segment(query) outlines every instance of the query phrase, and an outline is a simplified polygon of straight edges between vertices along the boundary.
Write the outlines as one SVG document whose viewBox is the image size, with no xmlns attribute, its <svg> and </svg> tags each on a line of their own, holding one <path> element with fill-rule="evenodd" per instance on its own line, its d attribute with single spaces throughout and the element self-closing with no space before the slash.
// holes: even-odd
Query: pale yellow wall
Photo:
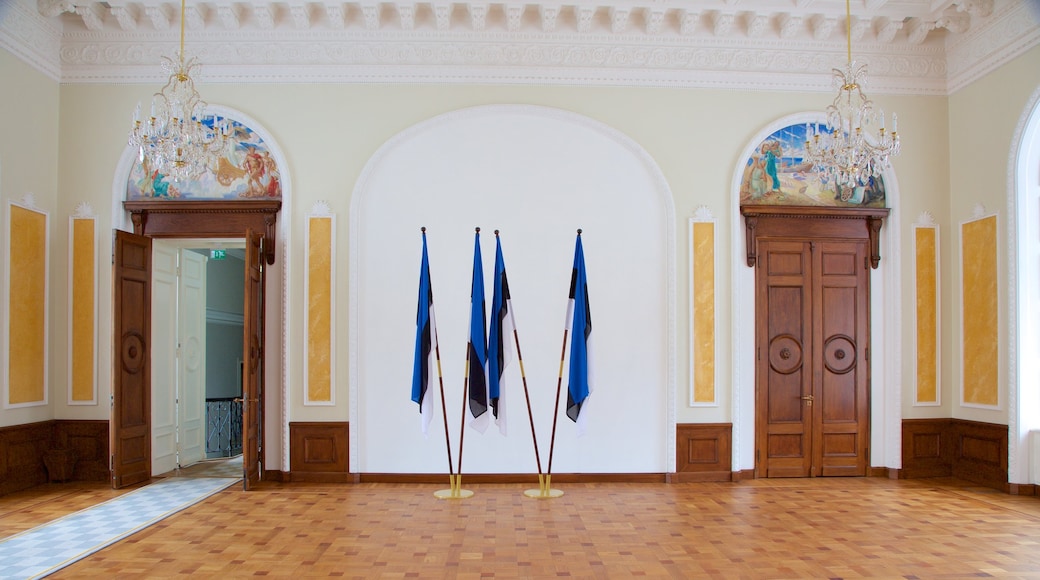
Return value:
<svg viewBox="0 0 1040 580">
<path fill-rule="evenodd" d="M 4 88 L 0 92 L 0 212 L 0 225 L 6 222 L 10 200 L 20 201 L 26 193 L 34 194 L 36 207 L 50 214 L 52 236 L 55 232 L 55 220 L 65 220 L 68 216 L 58 217 L 57 208 L 58 161 L 57 157 L 59 88 L 57 84 L 4 50 L 0 50 L 0 78 Z M 28 423 L 52 418 L 54 413 L 52 405 L 5 410 L 0 406 L 0 426 Z M 49 350 L 52 361 L 65 350 L 58 346 L 64 343 L 67 332 L 57 330 L 58 320 L 56 304 L 52 299 L 50 303 L 50 339 Z M 63 375 L 55 376 L 52 370 L 50 377 L 53 401 L 54 386 L 59 385 L 64 388 L 67 382 Z M 60 271 L 52 259 L 50 271 L 52 286 Z M 0 306 L 0 322 L 7 324 L 6 306 Z M 2 267 L 0 267 L 0 284 L 7 286 Z"/>
<path fill-rule="evenodd" d="M 285 153 L 293 186 L 294 296 L 303 297 L 304 218 L 315 201 L 326 200 L 337 215 L 337 302 L 347 305 L 350 195 L 361 170 L 375 151 L 396 133 L 439 114 L 470 106 L 503 103 L 537 104 L 569 110 L 608 124 L 641 144 L 661 167 L 675 198 L 677 309 L 676 409 L 678 422 L 730 421 L 730 304 L 723 298 L 730 293 L 731 268 L 743 266 L 743 246 L 731 248 L 730 188 L 739 153 L 760 129 L 786 114 L 822 109 L 831 99 L 825 94 L 735 92 L 704 90 L 568 87 L 278 85 L 200 85 L 207 101 L 240 110 L 266 127 Z M 959 338 L 954 310 L 956 228 L 977 201 L 1006 214 L 1006 169 L 1011 136 L 1026 99 L 1040 80 L 1040 49 L 1035 49 L 949 98 L 873 96 L 879 107 L 899 113 L 905 151 L 894 163 L 900 195 L 893 212 L 899 212 L 901 248 L 882 248 L 882 256 L 901 253 L 903 319 L 913 316 L 913 222 L 922 211 L 930 211 L 940 225 L 940 290 L 942 294 L 942 407 L 911 407 L 909 389 L 904 389 L 904 417 L 957 416 L 1004 423 L 1006 414 L 950 409 L 957 374 L 953 362 Z M 79 202 L 89 202 L 98 214 L 102 252 L 99 275 L 99 400 L 107 400 L 111 374 L 111 291 L 108 253 L 112 208 L 111 194 L 115 168 L 124 151 L 127 125 L 137 100 L 146 101 L 156 85 L 72 85 L 60 87 L 1 50 L 0 73 L 28 91 L 0 91 L 0 129 L 40 136 L 26 143 L 0 139 L 0 200 L 32 190 L 58 224 L 64 224 Z M 717 217 L 719 321 L 718 408 L 688 407 L 689 357 L 681 337 L 688 336 L 688 218 L 703 204 Z M 105 406 L 69 408 L 62 403 L 67 371 L 63 345 L 68 344 L 65 284 L 53 283 L 51 300 L 52 410 L 0 412 L 0 426 L 47 418 L 108 418 Z M 292 420 L 343 420 L 349 415 L 348 309 L 336 311 L 336 407 L 302 407 L 302 348 L 294 345 L 291 352 Z M 53 227 L 51 279 L 61 282 L 67 274 L 67 228 Z M 294 301 L 288 344 L 302 345 L 303 300 Z M 903 385 L 913 385 L 912 366 L 903 361 Z M 904 324 L 904 347 L 913 342 L 912 324 Z M 1006 294 L 1004 254 L 1000 261 L 1001 293 Z M 56 153 L 61 155 L 60 169 L 55 173 Z M 1005 240 L 1003 217 L 999 239 Z"/>
<path fill-rule="evenodd" d="M 673 192 L 676 212 L 677 324 L 676 406 L 678 422 L 730 422 L 730 303 L 719 300 L 718 407 L 692 408 L 688 407 L 689 355 L 685 350 L 688 336 L 688 219 L 700 205 L 707 206 L 718 220 L 719 269 L 716 274 L 718 296 L 730 296 L 731 267 L 744 267 L 743 246 L 731 248 L 730 187 L 740 152 L 763 126 L 790 114 L 825 108 L 832 96 L 825 94 L 737 92 L 706 90 L 568 87 L 460 86 L 238 85 L 204 84 L 199 89 L 209 102 L 238 109 L 264 126 L 284 150 L 291 175 L 295 274 L 290 284 L 294 299 L 289 340 L 291 350 L 292 420 L 343 420 L 349 415 L 348 308 L 336 309 L 336 407 L 304 407 L 302 403 L 303 344 L 303 281 L 305 217 L 316 200 L 326 200 L 337 215 L 337 303 L 346 305 L 349 286 L 349 212 L 352 189 L 366 162 L 385 141 L 416 123 L 464 107 L 500 103 L 544 105 L 587 115 L 628 135 L 646 149 L 661 168 Z M 126 126 L 137 100 L 145 100 L 158 87 L 70 85 L 62 88 L 62 151 L 71 154 L 62 158 L 62 210 L 68 212 L 83 200 L 99 208 L 101 232 L 110 230 L 112 174 L 124 147 Z M 903 248 L 882 248 L 883 254 L 912 251 L 911 217 L 924 210 L 945 214 L 947 140 L 946 99 L 942 97 L 876 97 L 877 104 L 900 115 L 900 127 L 905 137 L 904 152 L 895 165 L 902 196 Z M 100 327 L 110 325 L 110 304 L 101 300 Z M 111 296 L 108 271 L 102 271 L 100 296 Z M 99 349 L 102 362 L 110 359 L 110 346 L 103 339 Z M 103 363 L 99 382 L 103 392 L 111 380 Z M 903 303 L 914 304 L 909 289 Z"/>
<path fill-rule="evenodd" d="M 1037 47 L 953 95 L 949 98 L 950 154 L 950 222 L 952 226 L 942 238 L 942 268 L 951 274 L 943 276 L 943 287 L 951 289 L 943 303 L 944 335 L 950 337 L 943 346 L 943 400 L 956 400 L 962 372 L 958 360 L 962 338 L 959 311 L 961 300 L 957 275 L 957 248 L 961 240 L 955 233 L 962 222 L 972 219 L 975 205 L 981 202 L 987 211 L 997 214 L 999 340 L 999 388 L 1005 403 L 1003 409 L 995 411 L 953 405 L 952 417 L 1007 425 L 1007 281 L 1008 159 L 1012 150 L 1014 132 L 1030 97 L 1040 85 L 1040 47 Z"/>
</svg>

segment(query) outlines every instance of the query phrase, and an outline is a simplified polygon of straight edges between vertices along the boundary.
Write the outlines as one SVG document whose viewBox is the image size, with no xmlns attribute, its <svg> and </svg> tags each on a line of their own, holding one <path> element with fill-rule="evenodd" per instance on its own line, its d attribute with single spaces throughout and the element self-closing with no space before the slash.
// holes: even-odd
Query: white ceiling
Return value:
<svg viewBox="0 0 1040 580">
<path fill-rule="evenodd" d="M 851 0 L 852 19 L 847 19 L 844 0 L 594 0 L 503 2 L 288 0 L 187 0 L 184 22 L 186 53 L 203 61 L 202 82 L 446 82 L 708 87 L 760 90 L 831 90 L 830 69 L 847 61 L 846 23 L 851 24 L 852 58 L 869 63 L 868 91 L 901 94 L 948 94 L 1040 43 L 1040 0 Z M 180 39 L 181 2 L 164 0 L 0 0 L 0 44 L 60 82 L 159 82 L 165 76 L 158 65 L 162 56 L 175 54 Z"/>
</svg>

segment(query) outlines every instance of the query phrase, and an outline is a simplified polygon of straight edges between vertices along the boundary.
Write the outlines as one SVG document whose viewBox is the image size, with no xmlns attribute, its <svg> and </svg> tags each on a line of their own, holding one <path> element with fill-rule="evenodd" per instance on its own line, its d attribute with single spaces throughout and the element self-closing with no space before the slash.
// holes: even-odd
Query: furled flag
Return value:
<svg viewBox="0 0 1040 580">
<path fill-rule="evenodd" d="M 584 434 L 586 429 L 586 416 L 587 398 L 591 394 L 594 382 L 593 377 L 591 343 L 592 322 L 588 299 L 586 273 L 580 228 L 577 236 L 567 312 L 566 329 L 571 332 L 570 360 L 567 410 L 567 416 L 577 424 L 579 436 Z"/>
<path fill-rule="evenodd" d="M 515 346 L 514 328 L 515 324 L 500 239 L 496 229 L 496 252 L 494 290 L 492 303 L 488 351 L 488 364 L 489 398 L 495 421 L 502 435 L 506 435 L 505 392 L 505 383 L 504 370 L 512 362 L 512 353 Z"/>
<path fill-rule="evenodd" d="M 467 365 L 468 395 L 470 412 L 472 417 L 470 425 L 482 433 L 486 431 L 489 421 L 487 413 L 488 407 L 488 387 L 486 379 L 487 359 L 487 343 L 483 272 L 480 247 L 479 227 L 475 234 L 474 256 L 471 293 L 471 310 Z"/>
<path fill-rule="evenodd" d="M 423 244 L 418 296 L 415 349 L 411 399 L 420 406 L 422 434 L 427 435 L 433 412 L 433 397 L 431 388 L 436 377 L 437 354 L 437 337 L 433 303 L 433 297 L 429 266 L 425 228 L 422 228 Z"/>
</svg>

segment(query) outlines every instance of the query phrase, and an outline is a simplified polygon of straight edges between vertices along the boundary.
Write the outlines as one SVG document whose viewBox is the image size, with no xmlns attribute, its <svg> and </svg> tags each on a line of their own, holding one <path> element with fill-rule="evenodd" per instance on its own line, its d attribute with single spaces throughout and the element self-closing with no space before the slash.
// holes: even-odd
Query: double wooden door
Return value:
<svg viewBox="0 0 1040 580">
<path fill-rule="evenodd" d="M 764 477 L 864 476 L 869 466 L 869 291 L 868 240 L 825 237 L 768 237 L 757 239 L 756 295 L 756 476 Z M 803 232 L 812 232 L 812 223 L 807 223 Z"/>
<path fill-rule="evenodd" d="M 116 230 L 114 244 L 114 360 L 111 423 L 111 471 L 113 487 L 120 488 L 148 480 L 151 476 L 151 288 L 151 238 Z M 245 362 L 243 366 L 243 481 L 246 490 L 259 481 L 261 474 L 263 435 L 263 414 L 261 402 L 263 395 L 264 280 L 262 234 L 246 231 L 243 334 Z"/>
</svg>

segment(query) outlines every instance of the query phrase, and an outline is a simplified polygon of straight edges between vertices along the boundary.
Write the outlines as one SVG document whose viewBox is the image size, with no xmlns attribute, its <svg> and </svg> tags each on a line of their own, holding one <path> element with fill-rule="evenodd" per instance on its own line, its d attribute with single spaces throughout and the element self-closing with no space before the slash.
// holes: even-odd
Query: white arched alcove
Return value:
<svg viewBox="0 0 1040 580">
<path fill-rule="evenodd" d="M 291 326 L 290 316 L 291 244 L 291 237 L 293 187 L 289 165 L 282 149 L 269 131 L 255 119 L 235 109 L 219 105 L 209 104 L 206 109 L 207 113 L 234 120 L 254 131 L 266 144 L 279 169 L 282 205 L 277 221 L 276 262 L 273 267 L 266 266 L 265 339 L 265 350 L 268 354 L 265 360 L 264 430 L 265 434 L 264 469 L 289 471 L 289 440 L 288 425 L 290 364 L 288 330 Z M 112 187 L 112 228 L 130 232 L 134 231 L 129 212 L 125 211 L 123 205 L 127 191 L 127 181 L 139 153 L 128 145 L 121 156 L 115 170 Z"/>
<path fill-rule="evenodd" d="M 870 271 L 871 300 L 870 317 L 872 349 L 874 354 L 871 359 L 870 467 L 901 468 L 901 364 L 900 240 L 899 187 L 894 171 L 889 168 L 883 172 L 888 207 L 892 208 L 880 232 L 880 267 Z M 740 210 L 740 189 L 746 161 L 763 140 L 775 132 L 788 126 L 815 123 L 825 124 L 826 117 L 817 111 L 791 115 L 777 120 L 754 135 L 738 158 L 731 187 L 731 242 L 733 250 L 732 355 L 733 468 L 735 472 L 755 469 L 755 270 L 745 265 L 745 226 Z"/>
<path fill-rule="evenodd" d="M 659 168 L 640 146 L 621 133 L 587 117 L 545 107 L 494 104 L 444 114 L 407 129 L 384 144 L 368 162 L 353 192 L 350 221 L 350 438 L 352 471 L 366 473 L 448 473 L 440 395 L 435 391 L 435 413 L 428 440 L 421 435 L 418 406 L 410 400 L 422 227 L 426 228 L 452 457 L 458 458 L 475 227 L 480 227 L 487 306 L 491 306 L 496 228 L 500 232 L 543 468 L 547 463 L 576 230 L 582 227 L 593 327 L 596 385 L 589 401 L 588 434 L 579 438 L 574 424 L 560 412 L 552 473 L 657 473 L 674 471 L 675 387 L 675 248 L 674 207 L 671 193 Z M 507 436 L 503 437 L 493 424 L 484 435 L 466 427 L 462 473 L 533 473 L 537 470 L 519 366 L 515 361 L 507 370 Z"/>
<path fill-rule="evenodd" d="M 1009 278 L 1008 397 L 1008 479 L 1009 483 L 1040 483 L 1040 383 L 1036 378 L 1040 372 L 1040 327 L 1036 323 L 1040 310 L 1037 303 L 1040 296 L 1040 177 L 1040 87 L 1031 97 L 1021 116 L 1012 140 L 1008 169 L 1008 274 Z M 1033 439 L 1031 452 L 1029 439 L 1031 431 Z"/>
</svg>

